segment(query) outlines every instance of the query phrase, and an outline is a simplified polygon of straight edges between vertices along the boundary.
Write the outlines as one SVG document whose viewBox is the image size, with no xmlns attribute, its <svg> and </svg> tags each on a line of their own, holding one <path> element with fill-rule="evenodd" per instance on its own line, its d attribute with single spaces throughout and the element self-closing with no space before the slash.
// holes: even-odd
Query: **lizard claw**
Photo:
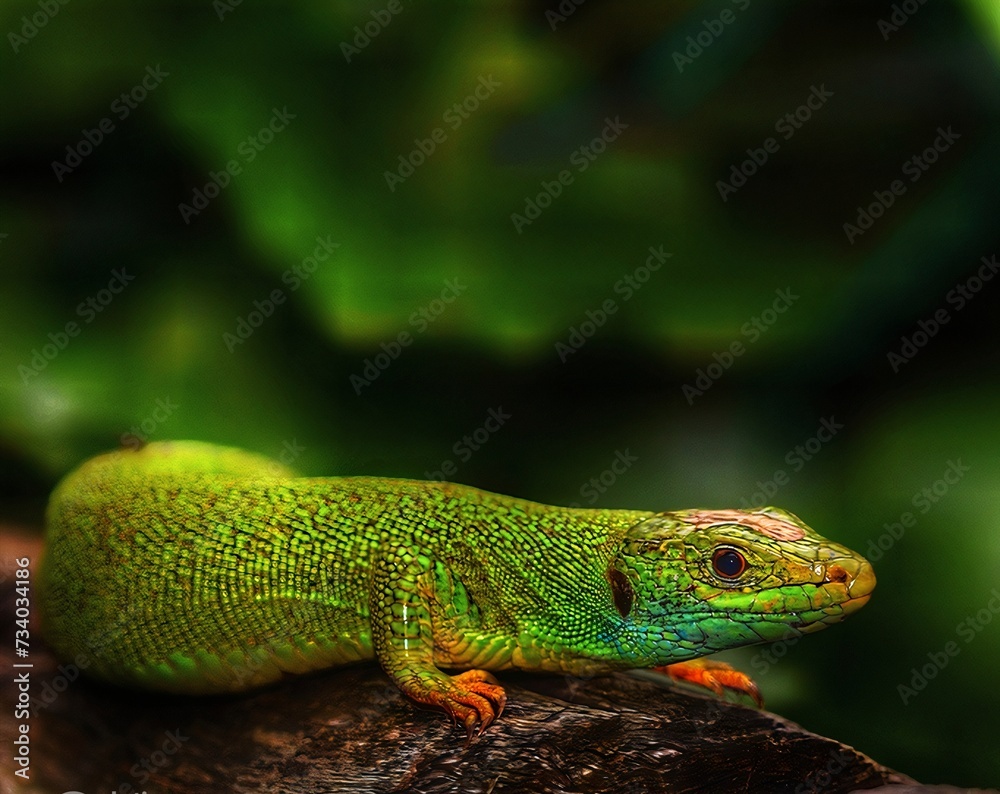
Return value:
<svg viewBox="0 0 1000 794">
<path fill-rule="evenodd" d="M 657 672 L 663 673 L 673 679 L 708 688 L 720 697 L 728 690 L 749 696 L 759 708 L 763 708 L 763 700 L 757 685 L 748 675 L 735 669 L 726 663 L 702 659 L 653 668 Z"/>
<path fill-rule="evenodd" d="M 463 723 L 466 727 L 469 741 L 474 735 L 481 735 L 503 712 L 506 702 L 506 695 L 496 678 L 485 670 L 469 670 L 451 678 L 454 689 L 446 694 L 447 702 L 442 704 L 446 711 L 458 704 L 469 707 L 463 719 Z"/>
<path fill-rule="evenodd" d="M 481 735 L 503 712 L 506 702 L 506 695 L 496 678 L 484 670 L 470 670 L 446 679 L 447 683 L 445 687 L 426 690 L 422 692 L 406 692 L 419 702 L 441 709 L 452 718 L 453 724 L 460 723 L 465 727 L 467 734 L 466 747 L 474 736 Z"/>
</svg>

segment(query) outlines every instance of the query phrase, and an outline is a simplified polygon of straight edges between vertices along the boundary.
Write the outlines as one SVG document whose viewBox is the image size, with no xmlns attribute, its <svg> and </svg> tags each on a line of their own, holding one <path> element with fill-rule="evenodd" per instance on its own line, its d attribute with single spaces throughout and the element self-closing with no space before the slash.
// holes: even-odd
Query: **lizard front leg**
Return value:
<svg viewBox="0 0 1000 794">
<path fill-rule="evenodd" d="M 706 688 L 721 697 L 726 690 L 749 696 L 759 708 L 763 708 L 763 700 L 757 685 L 747 674 L 735 669 L 731 665 L 702 657 L 696 659 L 653 668 L 654 671 L 666 675 L 675 680 Z"/>
<path fill-rule="evenodd" d="M 375 561 L 369 602 L 372 638 L 376 656 L 383 668 L 403 692 L 417 702 L 441 709 L 465 726 L 470 739 L 474 732 L 483 732 L 502 713 L 506 700 L 504 691 L 495 678 L 485 670 L 472 669 L 453 676 L 444 673 L 434 665 L 434 640 L 431 616 L 431 601 L 433 597 L 432 558 L 416 550 L 399 548 L 383 550 Z"/>
</svg>

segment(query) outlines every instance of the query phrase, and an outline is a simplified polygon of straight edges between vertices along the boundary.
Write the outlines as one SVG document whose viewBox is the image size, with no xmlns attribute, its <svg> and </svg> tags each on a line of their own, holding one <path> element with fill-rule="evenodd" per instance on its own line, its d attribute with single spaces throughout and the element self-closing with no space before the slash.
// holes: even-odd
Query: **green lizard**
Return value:
<svg viewBox="0 0 1000 794">
<path fill-rule="evenodd" d="M 750 678 L 726 665 L 691 660 L 723 649 L 798 636 L 839 621 L 866 604 L 876 580 L 869 562 L 846 548 L 821 538 L 795 517 L 781 510 L 686 510 L 668 513 L 551 507 L 454 484 L 364 477 L 298 478 L 284 467 L 258 455 L 197 442 L 165 442 L 98 455 L 67 476 L 54 491 L 47 511 L 47 549 L 40 572 L 40 604 L 47 640 L 65 658 L 88 654 L 88 672 L 110 682 L 182 693 L 241 691 L 293 674 L 375 658 L 402 691 L 416 701 L 441 708 L 472 732 L 485 729 L 504 708 L 505 692 L 488 670 L 521 669 L 584 675 L 651 667 L 716 690 L 733 689 L 760 698 Z"/>
</svg>

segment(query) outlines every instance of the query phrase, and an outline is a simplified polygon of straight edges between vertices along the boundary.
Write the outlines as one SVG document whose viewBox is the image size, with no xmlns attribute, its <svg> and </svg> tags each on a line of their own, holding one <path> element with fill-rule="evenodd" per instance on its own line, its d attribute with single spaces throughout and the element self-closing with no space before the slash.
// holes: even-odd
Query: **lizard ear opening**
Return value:
<svg viewBox="0 0 1000 794">
<path fill-rule="evenodd" d="M 607 577 L 611 586 L 614 602 L 617 609 L 622 617 L 626 618 L 631 610 L 634 599 L 634 592 L 628 578 L 625 574 L 613 567 L 610 567 L 607 572 Z"/>
</svg>

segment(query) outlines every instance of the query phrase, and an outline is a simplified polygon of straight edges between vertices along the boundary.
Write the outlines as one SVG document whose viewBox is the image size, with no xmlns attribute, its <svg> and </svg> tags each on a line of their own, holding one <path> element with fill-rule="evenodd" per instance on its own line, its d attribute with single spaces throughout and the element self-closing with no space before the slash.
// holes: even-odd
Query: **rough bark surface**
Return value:
<svg viewBox="0 0 1000 794">
<path fill-rule="evenodd" d="M 9 752 L 2 753 L 0 789 L 37 792 L 288 792 L 695 792 L 842 792 L 915 783 L 842 744 L 811 733 L 778 716 L 624 675 L 586 681 L 542 676 L 503 674 L 509 700 L 507 710 L 487 734 L 470 742 L 440 714 L 415 708 L 373 663 L 290 680 L 269 689 L 240 696 L 197 698 L 157 695 L 96 684 L 52 656 L 33 627 L 31 642 L 31 698 L 36 715 L 30 717 L 31 776 L 27 785 L 15 775 Z M 0 615 L 6 638 L 13 638 L 15 577 L 8 572 L 0 588 Z M 13 711 L 18 692 L 6 674 L 0 716 L 6 748 L 17 729 Z M 5 537 L 4 557 L 38 556 L 38 544 Z M 14 661 L 12 640 L 0 643 L 0 665 L 9 672 Z"/>
</svg>

